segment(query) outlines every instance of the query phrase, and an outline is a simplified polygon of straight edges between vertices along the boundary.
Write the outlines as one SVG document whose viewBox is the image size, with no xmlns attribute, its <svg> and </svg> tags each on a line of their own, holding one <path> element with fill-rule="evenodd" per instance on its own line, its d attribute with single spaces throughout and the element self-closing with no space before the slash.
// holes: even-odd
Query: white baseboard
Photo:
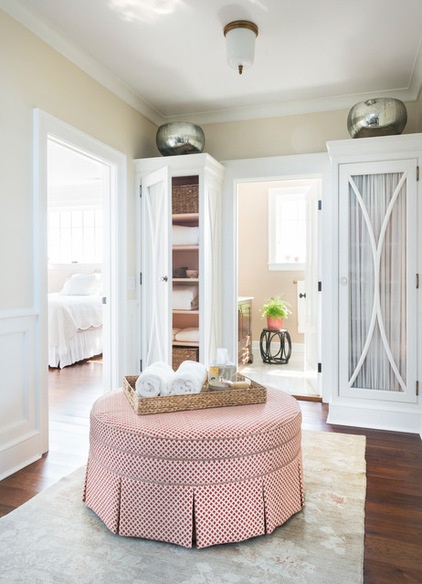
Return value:
<svg viewBox="0 0 422 584">
<path fill-rule="evenodd" d="M 380 404 L 358 403 L 354 403 L 351 399 L 343 403 L 333 403 L 329 404 L 329 413 L 327 419 L 327 423 L 336 425 L 367 428 L 399 432 L 413 433 L 418 434 L 422 437 L 421 414 L 421 410 L 415 406 L 399 406 L 395 404 L 394 408 Z"/>
</svg>

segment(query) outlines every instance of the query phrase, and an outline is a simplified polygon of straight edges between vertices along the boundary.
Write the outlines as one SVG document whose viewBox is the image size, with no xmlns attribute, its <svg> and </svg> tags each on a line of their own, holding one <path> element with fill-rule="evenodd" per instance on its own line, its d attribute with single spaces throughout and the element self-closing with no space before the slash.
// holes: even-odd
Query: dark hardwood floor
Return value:
<svg viewBox="0 0 422 584">
<path fill-rule="evenodd" d="M 304 429 L 359 434 L 364 434 L 367 438 L 366 458 L 367 462 L 367 490 L 365 531 L 364 584 L 422 584 L 422 443 L 418 435 L 327 425 L 327 405 L 310 401 L 300 401 Z M 89 412 L 92 404 L 102 391 L 102 361 L 94 360 L 61 370 L 51 370 L 49 375 L 50 417 L 50 450 L 43 458 L 0 482 L 0 516 L 7 514 L 62 477 L 86 463 L 88 448 Z"/>
</svg>

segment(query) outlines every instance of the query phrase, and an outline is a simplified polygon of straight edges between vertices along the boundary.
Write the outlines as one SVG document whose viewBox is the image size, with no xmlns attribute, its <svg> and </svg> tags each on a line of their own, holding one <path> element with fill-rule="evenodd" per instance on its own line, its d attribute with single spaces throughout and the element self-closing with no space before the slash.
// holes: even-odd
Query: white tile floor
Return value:
<svg viewBox="0 0 422 584">
<path fill-rule="evenodd" d="M 309 377 L 305 376 L 304 367 L 304 353 L 299 351 L 293 352 L 288 364 L 283 365 L 273 364 L 266 364 L 262 362 L 259 350 L 254 348 L 253 353 L 254 358 L 252 364 L 247 364 L 240 372 L 244 375 L 264 385 L 278 388 L 293 395 L 314 396 L 318 395 L 312 383 Z"/>
</svg>

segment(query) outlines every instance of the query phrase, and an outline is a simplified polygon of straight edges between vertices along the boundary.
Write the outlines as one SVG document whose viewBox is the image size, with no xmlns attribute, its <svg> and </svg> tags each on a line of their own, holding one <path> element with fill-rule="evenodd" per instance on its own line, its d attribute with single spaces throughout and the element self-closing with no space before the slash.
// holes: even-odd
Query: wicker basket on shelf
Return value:
<svg viewBox="0 0 422 584">
<path fill-rule="evenodd" d="M 182 185 L 173 185 L 172 192 L 172 214 L 199 213 L 199 203 L 198 184 L 184 184 Z"/>
<path fill-rule="evenodd" d="M 266 402 L 266 388 L 252 380 L 248 389 L 228 389 L 215 391 L 210 389 L 206 383 L 199 394 L 183 394 L 168 396 L 146 397 L 139 397 L 135 390 L 135 386 L 138 376 L 126 376 L 123 380 L 123 390 L 131 406 L 136 414 L 141 415 L 148 414 L 167 413 L 185 410 L 193 410 L 209 408 L 232 406 L 257 404 Z M 238 380 L 245 380 L 244 376 L 238 374 Z"/>
<path fill-rule="evenodd" d="M 199 361 L 199 347 L 173 346 L 172 353 L 172 366 L 175 371 L 182 362 L 187 360 L 194 361 Z"/>
</svg>

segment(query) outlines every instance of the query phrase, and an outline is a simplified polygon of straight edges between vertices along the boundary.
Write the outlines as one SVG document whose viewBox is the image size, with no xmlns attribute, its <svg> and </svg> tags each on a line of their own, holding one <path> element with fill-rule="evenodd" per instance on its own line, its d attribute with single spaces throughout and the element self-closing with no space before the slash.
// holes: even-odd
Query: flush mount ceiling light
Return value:
<svg viewBox="0 0 422 584">
<path fill-rule="evenodd" d="M 228 64 L 233 68 L 237 69 L 241 75 L 244 68 L 248 68 L 253 64 L 255 49 L 255 41 L 258 34 L 258 26 L 252 22 L 244 20 L 238 20 L 227 24 L 224 28 L 224 35 L 226 39 L 227 56 Z"/>
</svg>

